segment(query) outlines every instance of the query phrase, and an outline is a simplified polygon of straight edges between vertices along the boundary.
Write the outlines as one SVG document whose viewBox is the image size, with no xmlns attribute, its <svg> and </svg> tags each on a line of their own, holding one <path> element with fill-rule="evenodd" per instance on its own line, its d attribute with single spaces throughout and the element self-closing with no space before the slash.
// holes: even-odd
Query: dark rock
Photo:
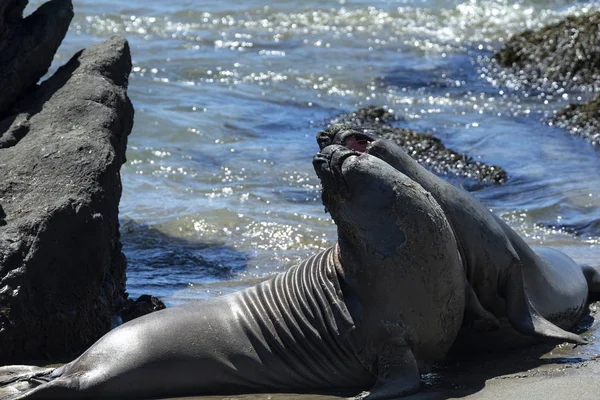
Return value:
<svg viewBox="0 0 600 400">
<path fill-rule="evenodd" d="M 508 179 L 508 175 L 501 167 L 490 165 L 477 161 L 466 155 L 460 154 L 445 147 L 439 139 L 430 134 L 416 132 L 410 129 L 394 127 L 385 122 L 393 120 L 393 115 L 381 108 L 377 112 L 372 106 L 365 109 L 358 110 L 354 113 L 344 114 L 330 120 L 335 123 L 328 128 L 330 132 L 334 130 L 358 129 L 384 138 L 395 142 L 415 160 L 430 170 L 438 174 L 446 174 L 450 173 L 460 177 L 478 180 L 482 182 L 503 183 Z M 370 116 L 377 115 L 378 118 L 364 117 L 365 115 Z"/>
<path fill-rule="evenodd" d="M 591 100 L 581 104 L 571 104 L 562 110 L 557 112 L 549 121 L 552 125 L 560 127 L 569 131 L 578 136 L 584 137 L 594 145 L 600 148 L 600 94 L 594 96 Z"/>
<path fill-rule="evenodd" d="M 26 18 L 22 18 L 23 11 L 27 4 L 28 0 L 1 0 L 0 6 L 0 117 L 6 114 L 10 107 L 17 99 L 19 95 L 36 84 L 39 79 L 48 71 L 56 51 L 63 39 L 73 16 L 71 0 L 52 0 L 39 7 L 36 11 Z"/>
<path fill-rule="evenodd" d="M 129 47 L 124 39 L 115 37 L 77 54 L 53 76 L 12 106 L 15 114 L 0 122 L 0 211 L 0 275 L 0 363 L 21 362 L 27 359 L 59 358 L 80 352 L 109 330 L 111 317 L 125 300 L 125 260 L 119 239 L 118 206 L 121 194 L 120 166 L 124 163 L 127 138 L 133 124 L 133 109 L 126 92 L 131 63 Z"/>
<path fill-rule="evenodd" d="M 561 88 L 598 91 L 600 86 L 600 11 L 580 16 L 571 16 L 555 24 L 550 25 L 536 31 L 528 30 L 511 37 L 494 57 L 501 66 L 509 67 L 512 71 L 522 82 L 531 87 L 544 90 L 555 90 Z"/>
<path fill-rule="evenodd" d="M 521 83 L 531 88 L 559 93 L 566 90 L 600 91 L 600 11 L 584 15 L 568 17 L 559 22 L 535 31 L 527 30 L 510 38 L 503 47 L 494 57 L 501 66 L 508 67 L 510 72 L 515 75 Z M 571 104 L 549 119 L 549 123 L 565 129 L 578 136 L 586 138 L 594 145 L 598 146 L 600 142 L 600 128 L 599 115 L 600 97 L 596 96 L 584 104 Z"/>
<path fill-rule="evenodd" d="M 120 314 L 123 323 L 124 323 L 141 316 L 155 311 L 161 310 L 166 308 L 165 304 L 160 300 L 153 296 L 145 294 L 141 296 L 135 301 L 128 299 L 127 303 L 120 312 Z"/>
<path fill-rule="evenodd" d="M 330 120 L 329 123 L 331 125 L 339 123 L 347 123 L 357 125 L 384 123 L 389 123 L 397 119 L 395 115 L 390 111 L 378 106 L 371 105 L 353 112 L 345 114 L 342 114 Z"/>
</svg>

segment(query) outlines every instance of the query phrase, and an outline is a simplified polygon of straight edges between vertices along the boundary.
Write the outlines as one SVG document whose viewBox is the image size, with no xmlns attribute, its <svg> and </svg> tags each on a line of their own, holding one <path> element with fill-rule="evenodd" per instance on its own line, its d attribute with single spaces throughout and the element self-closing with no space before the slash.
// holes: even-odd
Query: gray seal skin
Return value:
<svg viewBox="0 0 600 400">
<path fill-rule="evenodd" d="M 343 267 L 344 293 L 345 301 L 356 326 L 350 333 L 351 345 L 362 362 L 377 378 L 371 391 L 362 393 L 359 398 L 375 399 L 396 398 L 415 392 L 419 387 L 419 372 L 429 364 L 441 360 L 452 344 L 461 326 L 465 302 L 465 279 L 455 237 L 443 211 L 433 197 L 416 182 L 375 157 L 334 145 L 324 148 L 313 162 L 323 185 L 323 202 L 338 226 L 338 241 L 340 248 L 340 263 Z"/>
<path fill-rule="evenodd" d="M 334 388 L 373 389 L 356 396 L 373 400 L 398 397 L 419 389 L 419 368 L 444 356 L 453 342 L 461 326 L 464 306 L 464 275 L 454 236 L 440 206 L 422 187 L 377 158 L 335 146 L 315 156 L 314 166 L 323 183 L 326 202 L 338 226 L 339 240 L 337 244 L 279 275 L 246 290 L 186 306 L 166 309 L 133 320 L 113 330 L 101 338 L 77 359 L 56 369 L 21 366 L 0 367 L 0 397 L 4 400 L 28 399 L 111 398 L 141 399 L 190 395 L 285 391 L 315 391 Z"/>
<path fill-rule="evenodd" d="M 467 306 L 465 310 L 465 324 L 474 330 L 493 331 L 501 326 L 499 318 L 507 318 L 513 328 L 522 334 L 554 341 L 565 341 L 583 344 L 587 342 L 582 337 L 567 331 L 575 325 L 586 310 L 589 282 L 598 287 L 598 271 L 589 267 L 581 267 L 563 253 L 551 249 L 541 248 L 534 251 L 501 219 L 492 213 L 477 200 L 465 191 L 455 187 L 423 168 L 394 143 L 342 125 L 337 125 L 319 133 L 316 137 L 320 147 L 336 144 L 378 157 L 419 184 L 433 195 L 442 208 L 453 229 L 464 265 L 467 282 L 466 286 Z"/>
</svg>

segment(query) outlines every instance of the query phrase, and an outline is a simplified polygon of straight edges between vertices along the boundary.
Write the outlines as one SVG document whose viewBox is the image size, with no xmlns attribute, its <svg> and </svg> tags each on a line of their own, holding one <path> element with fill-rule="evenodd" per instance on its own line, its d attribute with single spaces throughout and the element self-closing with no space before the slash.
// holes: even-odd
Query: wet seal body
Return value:
<svg viewBox="0 0 600 400">
<path fill-rule="evenodd" d="M 316 156 L 314 166 L 324 185 L 324 198 L 338 226 L 338 244 L 283 273 L 247 290 L 186 306 L 166 309 L 133 320 L 108 333 L 74 361 L 56 369 L 16 366 L 0 367 L 0 399 L 118 398 L 143 399 L 170 396 L 276 391 L 313 391 L 336 388 L 373 389 L 361 393 L 357 398 L 378 399 L 395 398 L 419 389 L 419 368 L 444 356 L 452 344 L 461 326 L 465 303 L 462 265 L 452 230 L 439 205 L 422 187 L 377 158 L 333 145 Z"/>
<path fill-rule="evenodd" d="M 337 224 L 345 300 L 356 327 L 350 333 L 351 346 L 363 364 L 377 379 L 371 391 L 363 393 L 359 398 L 376 399 L 396 398 L 419 390 L 419 372 L 429 364 L 442 359 L 454 341 L 461 326 L 465 301 L 465 279 L 455 237 L 442 209 L 430 193 L 415 181 L 373 156 L 334 145 L 323 148 L 313 162 L 323 185 L 323 202 Z"/>
<path fill-rule="evenodd" d="M 587 343 L 580 336 L 567 331 L 575 326 L 586 310 L 588 289 L 594 291 L 600 281 L 598 272 L 592 268 L 580 266 L 563 253 L 547 248 L 532 249 L 501 219 L 492 213 L 468 193 L 453 186 L 425 169 L 408 156 L 403 150 L 393 143 L 343 125 L 337 125 L 319 133 L 317 139 L 321 148 L 334 144 L 367 153 L 381 159 L 419 184 L 437 200 L 451 225 L 457 241 L 465 269 L 467 305 L 465 311 L 465 324 L 469 329 L 477 331 L 494 331 L 502 325 L 500 319 L 507 320 L 514 329 L 522 334 L 553 341 L 565 341 L 577 343 Z"/>
</svg>

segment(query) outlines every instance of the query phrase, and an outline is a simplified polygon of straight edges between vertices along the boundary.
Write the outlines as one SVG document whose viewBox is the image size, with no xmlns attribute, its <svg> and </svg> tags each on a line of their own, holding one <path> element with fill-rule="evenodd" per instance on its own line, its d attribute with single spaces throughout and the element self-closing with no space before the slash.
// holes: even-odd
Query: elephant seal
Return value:
<svg viewBox="0 0 600 400">
<path fill-rule="evenodd" d="M 341 264 L 343 268 L 345 300 L 355 324 L 355 329 L 350 332 L 351 345 L 362 362 L 377 378 L 371 393 L 365 392 L 362 397 L 370 399 L 397 398 L 419 389 L 419 371 L 431 363 L 440 360 L 450 348 L 461 326 L 465 300 L 465 279 L 460 256 L 452 230 L 442 210 L 431 194 L 410 178 L 373 156 L 334 145 L 323 148 L 314 161 L 316 171 L 323 185 L 323 202 L 337 225 Z M 373 214 L 370 209 L 379 210 Z"/>
<path fill-rule="evenodd" d="M 334 388 L 373 389 L 360 393 L 356 398 L 373 400 L 398 397 L 419 390 L 419 368 L 444 356 L 452 344 L 461 326 L 465 302 L 464 273 L 453 232 L 442 210 L 432 196 L 419 185 L 378 158 L 336 145 L 321 151 L 314 159 L 315 170 L 322 181 L 324 202 L 337 224 L 339 239 L 335 245 L 283 273 L 246 290 L 186 306 L 165 309 L 133 320 L 109 332 L 75 360 L 56 369 L 16 366 L 0 367 L 0 384 L 9 394 L 1 399 L 100 398 L 118 398 L 135 399 L 192 395 L 276 391 L 315 391 Z"/>
<path fill-rule="evenodd" d="M 494 331 L 500 326 L 499 318 L 507 318 L 513 328 L 522 334 L 554 341 L 565 341 L 583 344 L 587 342 L 581 337 L 568 331 L 579 321 L 586 309 L 588 293 L 588 282 L 595 282 L 595 288 L 599 287 L 599 274 L 594 268 L 584 267 L 585 271 L 566 255 L 556 250 L 541 248 L 535 252 L 501 219 L 488 210 L 476 199 L 465 191 L 453 186 L 422 167 L 393 142 L 379 138 L 368 132 L 358 130 L 347 124 L 339 124 L 317 134 L 317 141 L 321 148 L 335 144 L 372 155 L 381 159 L 419 184 L 433 195 L 444 211 L 457 240 L 467 280 L 467 306 L 465 310 L 465 324 L 478 331 Z"/>
</svg>

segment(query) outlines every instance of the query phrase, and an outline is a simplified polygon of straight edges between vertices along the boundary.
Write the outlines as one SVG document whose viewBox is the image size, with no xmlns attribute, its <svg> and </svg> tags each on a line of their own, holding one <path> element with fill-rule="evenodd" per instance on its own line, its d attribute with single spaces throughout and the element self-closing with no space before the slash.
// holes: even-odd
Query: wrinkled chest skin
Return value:
<svg viewBox="0 0 600 400">
<path fill-rule="evenodd" d="M 349 334 L 356 326 L 345 304 L 336 269 L 339 249 L 335 246 L 270 280 L 240 293 L 231 299 L 238 331 L 244 331 L 253 344 L 253 356 L 257 363 L 265 364 L 264 373 L 271 376 L 263 382 L 257 382 L 255 378 L 249 379 L 258 388 L 273 387 L 280 390 L 290 389 L 362 387 L 373 382 L 373 377 L 362 365 L 350 345 Z"/>
<path fill-rule="evenodd" d="M 363 363 L 378 378 L 373 388 L 358 397 L 367 399 L 396 398 L 409 394 L 419 389 L 419 369 L 442 358 L 451 346 L 461 326 L 465 301 L 465 280 L 460 257 L 452 230 L 442 210 L 433 197 L 418 184 L 380 160 L 367 154 L 356 153 L 340 146 L 329 146 L 314 159 L 315 169 L 323 184 L 324 203 L 338 226 L 342 289 L 347 306 L 356 326 L 350 335 L 353 348 Z"/>
</svg>

